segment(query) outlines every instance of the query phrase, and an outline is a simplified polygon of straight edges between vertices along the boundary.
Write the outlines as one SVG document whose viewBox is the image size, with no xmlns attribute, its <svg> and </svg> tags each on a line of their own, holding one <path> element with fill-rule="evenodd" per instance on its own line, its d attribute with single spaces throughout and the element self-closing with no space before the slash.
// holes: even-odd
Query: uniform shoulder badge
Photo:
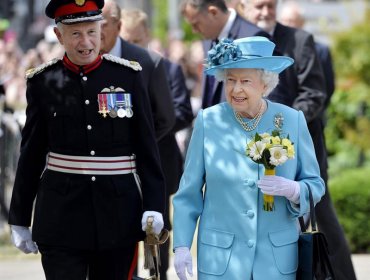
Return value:
<svg viewBox="0 0 370 280">
<path fill-rule="evenodd" d="M 130 61 L 110 54 L 105 54 L 101 56 L 108 61 L 111 61 L 125 66 L 131 68 L 136 71 L 141 71 L 142 69 L 141 65 L 138 62 L 134 61 Z"/>
<path fill-rule="evenodd" d="M 28 79 L 29 79 L 40 73 L 47 68 L 52 65 L 56 64 L 62 58 L 55 58 L 51 60 L 36 67 L 31 69 L 27 70 L 25 75 L 27 80 Z"/>
</svg>

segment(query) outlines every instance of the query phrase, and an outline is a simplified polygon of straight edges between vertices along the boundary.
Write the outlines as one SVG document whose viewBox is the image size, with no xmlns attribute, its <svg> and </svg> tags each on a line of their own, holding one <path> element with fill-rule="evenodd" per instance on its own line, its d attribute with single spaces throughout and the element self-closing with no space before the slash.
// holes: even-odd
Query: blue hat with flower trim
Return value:
<svg viewBox="0 0 370 280">
<path fill-rule="evenodd" d="M 206 67 L 205 72 L 208 75 L 215 75 L 218 69 L 248 68 L 261 69 L 273 72 L 280 73 L 295 62 L 292 58 L 284 56 L 272 56 L 275 44 L 266 38 L 259 36 L 253 36 L 251 37 L 242 38 L 235 40 L 227 39 L 223 39 L 211 49 L 208 52 Z"/>
</svg>

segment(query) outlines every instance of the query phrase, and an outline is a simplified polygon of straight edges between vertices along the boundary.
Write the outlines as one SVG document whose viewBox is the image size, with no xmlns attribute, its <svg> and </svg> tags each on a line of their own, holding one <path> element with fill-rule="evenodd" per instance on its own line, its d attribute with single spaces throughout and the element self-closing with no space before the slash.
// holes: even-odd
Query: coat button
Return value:
<svg viewBox="0 0 370 280">
<path fill-rule="evenodd" d="M 247 245 L 250 249 L 251 248 L 254 246 L 255 242 L 252 240 L 248 240 Z"/>
<path fill-rule="evenodd" d="M 95 155 L 95 151 L 92 150 L 90 153 L 90 155 L 94 156 Z"/>
<path fill-rule="evenodd" d="M 91 125 L 87 125 L 87 129 L 90 130 L 92 129 L 92 126 Z"/>
<path fill-rule="evenodd" d="M 94 175 L 92 178 L 91 176 L 91 181 L 94 181 L 92 182 L 96 181 L 96 177 Z"/>
<path fill-rule="evenodd" d="M 87 81 L 87 77 L 85 76 L 81 78 L 84 80 L 82 81 Z"/>
<path fill-rule="evenodd" d="M 254 180 L 252 179 L 245 179 L 243 184 L 246 186 L 251 187 L 249 188 L 254 188 L 256 184 Z"/>
<path fill-rule="evenodd" d="M 90 101 L 89 100 L 85 100 L 85 104 L 88 105 L 90 104 Z"/>
<path fill-rule="evenodd" d="M 254 213 L 252 210 L 248 210 L 247 213 L 247 215 L 249 218 L 253 218 L 255 214 Z"/>
</svg>

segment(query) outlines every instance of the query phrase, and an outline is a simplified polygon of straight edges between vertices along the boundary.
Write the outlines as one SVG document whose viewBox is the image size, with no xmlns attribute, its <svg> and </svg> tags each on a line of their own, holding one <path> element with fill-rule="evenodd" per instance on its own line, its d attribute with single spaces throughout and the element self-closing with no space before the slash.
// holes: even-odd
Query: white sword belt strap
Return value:
<svg viewBox="0 0 370 280">
<path fill-rule="evenodd" d="M 123 174 L 136 173 L 136 166 L 135 155 L 129 156 L 105 157 L 76 156 L 66 155 L 50 152 L 49 151 L 47 159 L 47 169 L 55 171 L 74 174 L 93 175 L 118 175 Z"/>
</svg>

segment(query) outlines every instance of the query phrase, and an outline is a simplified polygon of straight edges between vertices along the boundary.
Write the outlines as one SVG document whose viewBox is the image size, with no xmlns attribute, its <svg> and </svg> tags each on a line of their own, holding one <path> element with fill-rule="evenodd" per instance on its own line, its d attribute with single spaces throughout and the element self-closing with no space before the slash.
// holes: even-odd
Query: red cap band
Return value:
<svg viewBox="0 0 370 280">
<path fill-rule="evenodd" d="M 64 5 L 58 8 L 55 13 L 55 18 L 63 17 L 64 16 L 79 13 L 94 11 L 99 10 L 99 9 L 95 2 L 93 1 L 87 1 L 83 6 L 79 6 L 74 3 L 69 3 L 71 4 Z"/>
</svg>

